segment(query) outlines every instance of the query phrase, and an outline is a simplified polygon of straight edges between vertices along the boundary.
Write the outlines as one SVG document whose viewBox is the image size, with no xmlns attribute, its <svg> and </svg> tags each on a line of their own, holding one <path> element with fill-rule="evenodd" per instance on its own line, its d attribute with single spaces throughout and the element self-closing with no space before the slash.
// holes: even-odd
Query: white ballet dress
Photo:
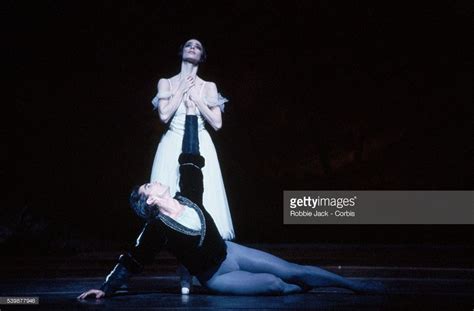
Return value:
<svg viewBox="0 0 474 311">
<path fill-rule="evenodd" d="M 205 158 L 205 165 L 202 170 L 203 174 L 204 189 L 203 198 L 203 205 L 212 217 L 223 239 L 230 240 L 235 237 L 232 221 L 220 167 L 214 145 L 209 134 L 204 125 L 205 120 L 197 110 L 198 122 L 200 154 Z M 178 158 L 181 152 L 183 139 L 186 114 L 185 102 L 181 102 L 178 108 L 170 122 L 168 129 L 161 139 L 158 145 L 152 168 L 150 182 L 158 181 L 170 187 L 170 193 L 174 196 L 179 190 L 179 167 Z M 219 106 L 223 111 L 223 106 L 227 100 L 219 94 L 218 99 L 211 100 L 203 97 L 205 103 L 209 106 Z M 168 79 L 170 86 L 170 92 L 162 93 L 158 93 L 152 101 L 152 103 L 157 109 L 160 99 L 168 99 L 172 96 L 171 83 Z M 201 87 L 199 96 L 203 96 L 202 91 L 206 82 Z"/>
</svg>

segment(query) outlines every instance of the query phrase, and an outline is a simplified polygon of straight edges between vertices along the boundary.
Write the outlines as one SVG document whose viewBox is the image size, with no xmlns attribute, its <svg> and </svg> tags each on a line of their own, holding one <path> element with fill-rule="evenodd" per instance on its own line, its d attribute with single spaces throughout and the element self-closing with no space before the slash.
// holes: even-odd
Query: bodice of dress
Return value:
<svg viewBox="0 0 474 311">
<path fill-rule="evenodd" d="M 170 122 L 169 130 L 181 135 L 185 135 L 184 134 L 186 115 L 186 107 L 184 103 L 184 101 L 182 101 L 179 106 Z M 198 130 L 201 131 L 205 129 L 204 120 L 199 110 L 195 109 L 197 110 L 196 114 L 198 118 Z"/>
<path fill-rule="evenodd" d="M 171 131 L 184 136 L 184 128 L 186 116 L 186 108 L 184 102 L 184 97 L 170 122 L 169 128 Z M 207 106 L 211 107 L 218 106 L 223 112 L 225 104 L 228 100 L 219 93 L 217 94 L 217 98 L 208 98 L 204 96 L 203 91 L 204 87 L 207 82 L 204 82 L 201 86 L 199 92 L 199 96 L 204 102 Z M 160 99 L 169 99 L 173 96 L 173 92 L 172 85 L 170 79 L 167 79 L 170 87 L 170 91 L 168 92 L 158 93 L 152 101 L 152 104 L 156 110 L 159 105 Z M 205 121 L 202 115 L 197 108 L 198 124 L 198 130 L 201 131 L 205 129 Z"/>
</svg>

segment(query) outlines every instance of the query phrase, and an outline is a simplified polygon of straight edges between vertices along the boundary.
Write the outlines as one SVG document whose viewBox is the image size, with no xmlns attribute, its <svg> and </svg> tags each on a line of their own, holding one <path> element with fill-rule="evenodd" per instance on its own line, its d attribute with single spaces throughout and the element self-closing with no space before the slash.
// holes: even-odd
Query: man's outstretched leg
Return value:
<svg viewBox="0 0 474 311">
<path fill-rule="evenodd" d="M 303 289 L 298 285 L 286 283 L 281 279 L 272 274 L 266 273 L 254 273 L 237 270 L 213 276 L 206 284 L 206 287 L 216 293 L 222 294 L 241 295 L 282 295 L 303 292 Z"/>
<path fill-rule="evenodd" d="M 337 287 L 346 288 L 358 292 L 383 292 L 381 285 L 369 282 L 362 282 L 350 280 L 336 274 L 317 267 L 300 265 L 286 261 L 275 256 L 262 251 L 250 248 L 231 242 L 226 242 L 228 249 L 228 255 L 223 265 L 219 270 L 207 284 L 210 289 L 215 291 L 225 293 L 222 291 L 229 290 L 233 291 L 228 293 L 238 294 L 242 292 L 250 295 L 253 290 L 253 294 L 263 293 L 283 294 L 292 293 L 315 287 Z M 263 282 L 257 280 L 264 275 Z M 240 272 L 250 273 L 249 277 L 248 275 Z M 221 287 L 216 289 L 216 285 Z"/>
<path fill-rule="evenodd" d="M 235 259 L 238 263 L 241 270 L 257 273 L 269 273 L 278 277 L 287 282 L 304 286 L 315 287 L 338 287 L 347 288 L 353 290 L 357 287 L 357 283 L 346 278 L 317 267 L 301 265 L 289 262 L 271 254 L 255 249 L 247 247 L 234 243 L 229 243 L 228 246 Z"/>
</svg>

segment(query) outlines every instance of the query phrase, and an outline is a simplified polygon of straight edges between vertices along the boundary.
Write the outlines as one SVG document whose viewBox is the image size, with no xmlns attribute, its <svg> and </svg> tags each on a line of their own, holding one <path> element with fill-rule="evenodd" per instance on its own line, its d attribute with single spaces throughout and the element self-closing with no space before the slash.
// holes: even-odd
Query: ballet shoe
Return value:
<svg viewBox="0 0 474 311">
<path fill-rule="evenodd" d="M 192 277 L 190 276 L 181 276 L 180 284 L 181 286 L 181 294 L 184 295 L 189 295 L 191 290 L 192 284 Z"/>
</svg>

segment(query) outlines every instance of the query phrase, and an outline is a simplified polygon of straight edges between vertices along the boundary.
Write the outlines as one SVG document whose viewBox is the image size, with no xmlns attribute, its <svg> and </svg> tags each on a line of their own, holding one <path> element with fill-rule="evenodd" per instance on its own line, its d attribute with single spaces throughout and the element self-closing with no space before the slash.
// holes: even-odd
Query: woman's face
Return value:
<svg viewBox="0 0 474 311">
<path fill-rule="evenodd" d="M 187 41 L 184 45 L 182 53 L 182 59 L 191 62 L 195 64 L 199 63 L 203 54 L 203 47 L 201 43 L 197 40 L 196 39 L 192 39 Z"/>
</svg>

